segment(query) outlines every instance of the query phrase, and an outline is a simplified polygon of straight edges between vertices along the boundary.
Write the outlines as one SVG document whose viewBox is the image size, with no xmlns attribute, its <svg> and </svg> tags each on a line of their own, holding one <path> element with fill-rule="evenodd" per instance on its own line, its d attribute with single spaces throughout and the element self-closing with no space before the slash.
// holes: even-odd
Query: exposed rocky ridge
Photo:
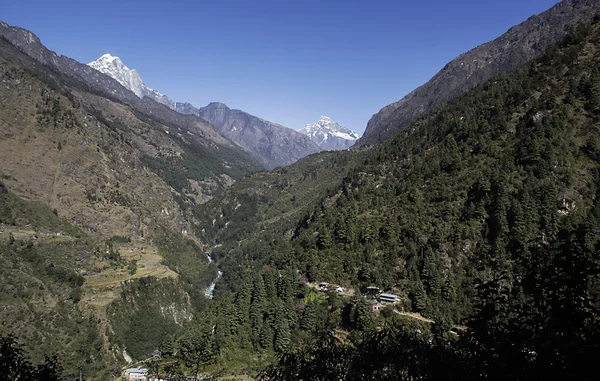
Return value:
<svg viewBox="0 0 600 381">
<path fill-rule="evenodd" d="M 341 150 L 350 148 L 356 141 L 360 137 L 355 132 L 343 126 L 326 116 L 321 116 L 317 122 L 313 124 L 308 124 L 298 132 L 300 132 L 310 137 L 312 141 L 318 145 L 322 150 Z"/>
<path fill-rule="evenodd" d="M 186 114 L 199 115 L 199 110 L 188 102 L 176 102 L 175 106 L 175 110 L 183 114 Z"/>
<path fill-rule="evenodd" d="M 369 120 L 365 132 L 356 144 L 360 145 L 380 143 L 406 126 L 418 116 L 429 109 L 450 100 L 498 74 L 508 72 L 538 56 L 549 46 L 563 38 L 566 34 L 569 26 L 583 20 L 590 20 L 600 9 L 600 0 L 563 0 L 545 12 L 531 17 L 522 23 L 513 27 L 500 37 L 462 54 L 449 63 L 428 82 L 410 93 L 399 101 L 384 107 Z"/>
<path fill-rule="evenodd" d="M 51 67 L 59 72 L 77 80 L 73 85 L 109 98 L 125 103 L 137 111 L 162 123 L 173 125 L 186 129 L 216 143 L 232 147 L 237 146 L 220 135 L 216 129 L 208 123 L 195 115 L 184 115 L 148 97 L 140 98 L 130 90 L 126 88 L 113 78 L 91 67 L 66 56 L 58 55 L 44 46 L 36 35 L 25 29 L 9 25 L 0 21 L 0 36 L 15 46 L 28 56 L 39 63 Z"/>
<path fill-rule="evenodd" d="M 263 164 L 270 169 L 291 164 L 301 158 L 321 150 L 310 138 L 294 130 L 262 119 L 239 110 L 231 109 L 222 103 L 214 102 L 198 110 L 198 115 L 213 125 L 224 135 L 260 157 Z"/>
<path fill-rule="evenodd" d="M 101 72 L 110 76 L 118 81 L 122 85 L 135 93 L 138 97 L 143 98 L 145 91 L 147 88 L 138 72 L 134 69 L 130 69 L 121 61 L 119 57 L 112 56 L 111 54 L 105 54 L 96 60 L 87 64 L 89 66 Z"/>
</svg>

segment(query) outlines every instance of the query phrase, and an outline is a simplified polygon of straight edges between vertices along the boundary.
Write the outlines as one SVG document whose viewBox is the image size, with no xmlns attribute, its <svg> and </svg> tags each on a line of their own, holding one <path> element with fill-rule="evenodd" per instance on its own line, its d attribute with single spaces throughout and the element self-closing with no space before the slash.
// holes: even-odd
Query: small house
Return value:
<svg viewBox="0 0 600 381">
<path fill-rule="evenodd" d="M 371 309 L 371 312 L 375 313 L 379 311 L 379 310 L 383 308 L 383 306 L 379 301 L 371 299 L 371 300 L 368 301 L 368 303 Z"/>
</svg>

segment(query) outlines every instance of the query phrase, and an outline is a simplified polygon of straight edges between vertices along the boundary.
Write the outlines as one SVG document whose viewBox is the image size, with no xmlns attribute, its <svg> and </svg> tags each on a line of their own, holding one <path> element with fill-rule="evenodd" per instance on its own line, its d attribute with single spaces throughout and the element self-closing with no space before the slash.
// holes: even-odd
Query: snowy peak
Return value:
<svg viewBox="0 0 600 381">
<path fill-rule="evenodd" d="M 94 66 L 92 65 L 98 63 L 104 63 L 109 64 L 114 62 L 115 61 L 122 63 L 119 58 L 120 57 L 112 56 L 111 54 L 107 53 L 103 55 L 98 59 L 89 64 L 90 66 Z"/>
<path fill-rule="evenodd" d="M 147 88 L 137 71 L 129 69 L 119 58 L 110 54 L 104 54 L 98 60 L 88 63 L 89 66 L 103 73 L 108 75 L 118 81 L 122 85 L 135 93 L 138 97 L 143 98 L 145 89 Z"/>
<path fill-rule="evenodd" d="M 346 149 L 353 145 L 360 135 L 342 126 L 327 116 L 321 116 L 317 122 L 313 124 L 307 124 L 300 132 L 310 137 L 312 141 L 316 143 L 321 149 L 328 150 L 339 150 Z"/>
<path fill-rule="evenodd" d="M 130 90 L 140 98 L 147 96 L 173 109 L 176 107 L 175 102 L 174 102 L 166 96 L 146 86 L 138 72 L 134 69 L 130 69 L 122 62 L 120 58 L 107 53 L 87 65 L 109 76 L 118 81 L 121 85 Z"/>
</svg>

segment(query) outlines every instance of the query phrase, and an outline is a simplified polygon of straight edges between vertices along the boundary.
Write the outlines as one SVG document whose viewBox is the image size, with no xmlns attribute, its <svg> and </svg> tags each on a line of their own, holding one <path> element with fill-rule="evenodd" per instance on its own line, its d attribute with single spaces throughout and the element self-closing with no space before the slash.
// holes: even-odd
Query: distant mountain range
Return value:
<svg viewBox="0 0 600 381">
<path fill-rule="evenodd" d="M 569 26 L 581 21 L 589 20 L 600 11 L 600 0 L 563 0 L 545 12 L 531 17 L 522 23 L 509 29 L 506 33 L 494 40 L 479 46 L 459 56 L 449 63 L 428 82 L 410 93 L 400 100 L 384 107 L 370 119 L 363 135 L 356 144 L 379 144 L 405 127 L 420 115 L 431 108 L 451 100 L 496 75 L 510 71 L 540 55 L 547 47 L 563 38 L 566 34 Z"/>
<path fill-rule="evenodd" d="M 350 148 L 359 138 L 358 134 L 351 130 L 342 126 L 327 116 L 321 116 L 317 122 L 313 124 L 307 124 L 300 132 L 310 137 L 312 141 L 318 145 L 321 150 L 341 150 Z"/>
<path fill-rule="evenodd" d="M 140 75 L 136 70 L 128 68 L 119 58 L 107 53 L 87 65 L 117 80 L 120 84 L 134 93 L 140 98 L 148 97 L 157 101 L 180 113 L 199 116 L 213 125 L 223 135 L 253 153 L 258 160 L 268 169 L 291 164 L 301 158 L 324 149 L 334 149 L 332 148 L 321 148 L 310 139 L 297 131 L 257 117 L 240 110 L 232 110 L 222 103 L 215 102 L 199 109 L 186 102 L 175 102 L 165 95 L 146 86 Z"/>
<path fill-rule="evenodd" d="M 288 163 L 312 152 L 350 145 L 358 136 L 325 116 L 303 128 L 304 134 L 214 102 L 199 109 L 188 103 L 162 103 L 136 72 L 108 54 L 97 66 L 111 75 L 48 50 L 32 32 L 0 23 L 0 335 L 15 334 L 35 357 L 31 364 L 42 364 L 45 354 L 55 354 L 64 365 L 64 379 L 115 379 L 126 362 L 148 358 L 159 348 L 163 359 L 155 367 L 193 374 L 201 364 L 203 374 L 255 372 L 275 359 L 274 353 L 284 353 L 279 369 L 268 367 L 269 377 L 324 374 L 323 379 L 393 378 L 397 373 L 420 379 L 453 378 L 541 379 L 554 372 L 566 379 L 587 379 L 581 375 L 593 373 L 600 330 L 592 323 L 600 318 L 597 273 L 600 146 L 596 127 L 600 110 L 600 19 L 576 29 L 569 39 L 530 64 L 521 55 L 534 55 L 564 30 L 567 23 L 588 20 L 600 7 L 600 1 L 570 0 L 512 30 L 504 39 L 448 65 L 431 82 L 374 116 L 364 143 L 375 142 L 415 124 L 375 148 L 320 152 L 271 171 L 260 170 Z M 360 292 L 370 285 L 390 289 L 402 298 L 403 315 L 399 321 L 385 320 L 390 307 L 374 314 Z M 356 296 L 307 300 L 306 281 L 316 285 L 325 280 L 356 289 Z M 513 72 L 476 87 L 483 77 L 503 72 L 518 61 L 525 62 Z M 214 299 L 207 303 L 204 293 L 218 273 L 220 278 Z M 331 332 L 350 332 L 331 345 Z M 418 118 L 427 108 L 453 101 Z"/>
</svg>

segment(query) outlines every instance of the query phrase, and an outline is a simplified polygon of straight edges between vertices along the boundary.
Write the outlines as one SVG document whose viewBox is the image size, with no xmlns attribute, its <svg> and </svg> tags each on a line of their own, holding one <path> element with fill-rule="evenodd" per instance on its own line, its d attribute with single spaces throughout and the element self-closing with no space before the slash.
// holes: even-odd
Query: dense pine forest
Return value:
<svg viewBox="0 0 600 381">
<path fill-rule="evenodd" d="M 219 200 L 211 231 L 206 232 L 218 246 L 214 250 L 225 273 L 213 304 L 192 323 L 192 332 L 211 344 L 202 362 L 213 364 L 255 354 L 271 360 L 273 352 L 281 354 L 280 362 L 266 373 L 265 379 L 422 379 L 451 378 L 542 379 L 552 374 L 585 379 L 598 351 L 598 217 L 597 194 L 599 181 L 598 130 L 600 103 L 599 55 L 600 25 L 597 20 L 576 26 L 562 43 L 552 47 L 543 57 L 507 75 L 499 76 L 452 102 L 422 116 L 399 135 L 380 146 L 321 160 L 311 180 L 322 184 L 308 190 L 295 186 L 298 176 L 304 176 L 302 162 L 271 175 L 256 175 L 240 182 L 224 200 Z M 402 296 L 403 302 L 374 315 L 360 291 L 374 285 Z M 354 297 L 316 292 L 306 285 L 325 281 L 357 290 Z M 396 312 L 415 312 L 436 322 L 430 326 Z M 273 224 L 268 209 L 300 218 L 280 218 Z"/>
</svg>

